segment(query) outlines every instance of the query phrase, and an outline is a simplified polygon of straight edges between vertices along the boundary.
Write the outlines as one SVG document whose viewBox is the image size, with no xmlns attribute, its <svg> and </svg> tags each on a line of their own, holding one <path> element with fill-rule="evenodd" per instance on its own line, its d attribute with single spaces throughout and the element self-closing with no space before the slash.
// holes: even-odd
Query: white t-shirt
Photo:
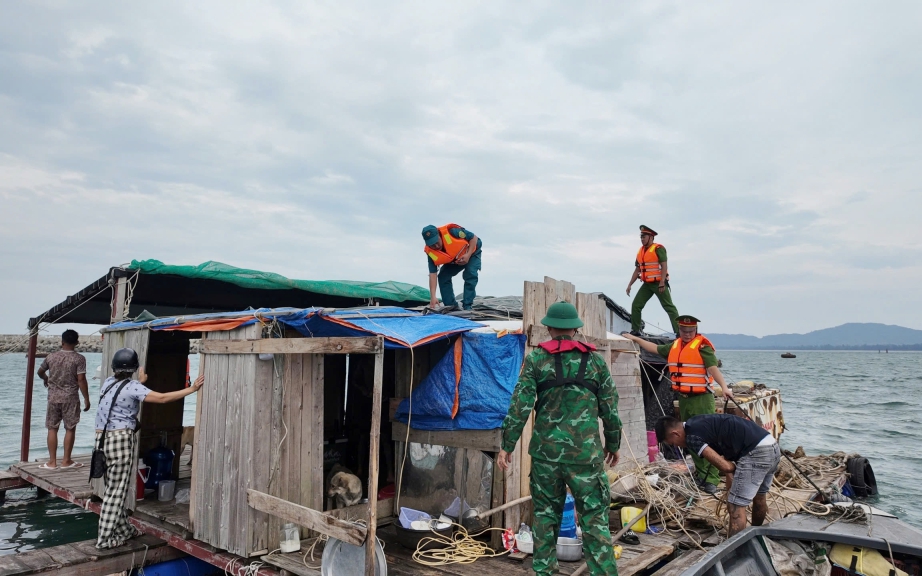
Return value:
<svg viewBox="0 0 922 576">
<path fill-rule="evenodd" d="M 111 417 L 108 416 L 112 400 L 124 380 L 116 380 L 114 376 L 108 378 L 100 388 L 105 394 L 101 397 L 96 413 L 95 426 L 96 430 L 109 430 L 134 429 L 137 422 L 136 418 L 140 410 L 140 403 L 144 400 L 151 390 L 138 381 L 132 380 L 125 385 L 118 394 L 115 404 L 112 408 Z M 106 418 L 109 417 L 108 425 L 106 425 Z"/>
</svg>

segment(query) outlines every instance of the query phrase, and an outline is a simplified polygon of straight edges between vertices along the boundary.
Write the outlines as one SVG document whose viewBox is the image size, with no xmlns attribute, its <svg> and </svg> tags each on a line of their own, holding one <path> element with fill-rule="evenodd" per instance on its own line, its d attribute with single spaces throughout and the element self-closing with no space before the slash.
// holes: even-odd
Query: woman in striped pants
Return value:
<svg viewBox="0 0 922 576">
<path fill-rule="evenodd" d="M 205 378 L 201 375 L 190 387 L 167 393 L 155 392 L 144 386 L 148 376 L 140 366 L 137 353 L 128 347 L 116 351 L 112 359 L 112 368 L 114 375 L 106 380 L 101 387 L 102 392 L 96 415 L 96 447 L 103 450 L 106 456 L 105 491 L 101 508 L 96 547 L 102 549 L 117 547 L 123 544 L 130 538 L 138 534 L 137 530 L 129 523 L 127 510 L 124 506 L 133 469 L 133 456 L 141 402 L 166 403 L 176 401 L 198 391 Z M 131 379 L 136 370 L 139 378 Z"/>
</svg>

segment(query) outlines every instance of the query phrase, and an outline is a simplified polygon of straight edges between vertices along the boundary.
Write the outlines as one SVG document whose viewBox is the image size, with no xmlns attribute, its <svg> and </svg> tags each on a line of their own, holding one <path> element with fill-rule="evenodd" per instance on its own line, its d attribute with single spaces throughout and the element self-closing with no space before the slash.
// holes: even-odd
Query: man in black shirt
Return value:
<svg viewBox="0 0 922 576">
<path fill-rule="evenodd" d="M 660 418 L 655 427 L 658 441 L 678 447 L 687 448 L 712 464 L 724 475 L 729 493 L 727 498 L 730 517 L 729 537 L 744 529 L 747 521 L 746 509 L 752 503 L 752 522 L 754 526 L 762 525 L 768 512 L 766 495 L 769 491 L 781 458 L 780 447 L 770 433 L 750 420 L 736 416 L 723 414 L 711 414 L 690 417 L 685 423 L 671 417 Z"/>
</svg>

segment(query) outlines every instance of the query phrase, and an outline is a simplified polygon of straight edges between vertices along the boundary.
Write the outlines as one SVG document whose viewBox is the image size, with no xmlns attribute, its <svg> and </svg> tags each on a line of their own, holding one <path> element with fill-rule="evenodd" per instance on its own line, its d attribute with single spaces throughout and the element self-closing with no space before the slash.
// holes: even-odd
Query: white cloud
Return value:
<svg viewBox="0 0 922 576">
<path fill-rule="evenodd" d="M 486 244 L 480 291 L 493 294 L 519 293 L 522 280 L 556 275 L 629 304 L 623 293 L 636 251 L 638 223 L 653 226 L 668 249 L 678 307 L 708 316 L 708 330 L 760 334 L 821 328 L 857 318 L 922 328 L 922 316 L 911 292 L 883 279 L 889 273 L 911 282 L 922 279 L 919 182 L 920 126 L 918 70 L 922 53 L 917 31 L 922 9 L 909 1 L 880 7 L 859 3 L 692 4 L 666 1 L 574 7 L 543 3 L 524 5 L 496 3 L 382 5 L 163 3 L 144 5 L 11 4 L 0 21 L 0 208 L 1 331 L 17 331 L 32 316 L 98 277 L 110 265 L 143 256 L 184 264 L 213 259 L 305 278 L 393 279 L 425 284 L 419 231 L 425 223 L 458 222 L 479 234 Z M 666 323 L 651 303 L 650 318 Z"/>
</svg>

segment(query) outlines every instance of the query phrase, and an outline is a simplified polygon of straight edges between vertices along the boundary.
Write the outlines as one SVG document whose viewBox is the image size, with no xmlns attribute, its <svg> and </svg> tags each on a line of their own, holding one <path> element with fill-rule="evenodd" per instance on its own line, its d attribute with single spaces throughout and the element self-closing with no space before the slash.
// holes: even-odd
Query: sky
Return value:
<svg viewBox="0 0 922 576">
<path fill-rule="evenodd" d="M 523 281 L 550 277 L 572 281 L 580 292 L 602 291 L 625 307 L 641 223 L 656 229 L 668 252 L 673 298 L 680 311 L 701 318 L 701 332 L 765 334 L 811 331 L 848 322 L 880 322 L 922 329 L 918 287 L 922 278 L 922 161 L 922 4 L 849 2 L 402 2 L 203 2 L 3 2 L 0 12 L 0 333 L 23 333 L 28 320 L 105 274 L 109 267 L 141 258 L 188 265 L 213 260 L 305 279 L 393 280 L 428 285 L 420 232 L 425 224 L 459 223 L 485 242 L 478 294 L 521 294 Z M 669 321 L 654 299 L 645 309 L 645 319 L 664 328 Z"/>
</svg>

